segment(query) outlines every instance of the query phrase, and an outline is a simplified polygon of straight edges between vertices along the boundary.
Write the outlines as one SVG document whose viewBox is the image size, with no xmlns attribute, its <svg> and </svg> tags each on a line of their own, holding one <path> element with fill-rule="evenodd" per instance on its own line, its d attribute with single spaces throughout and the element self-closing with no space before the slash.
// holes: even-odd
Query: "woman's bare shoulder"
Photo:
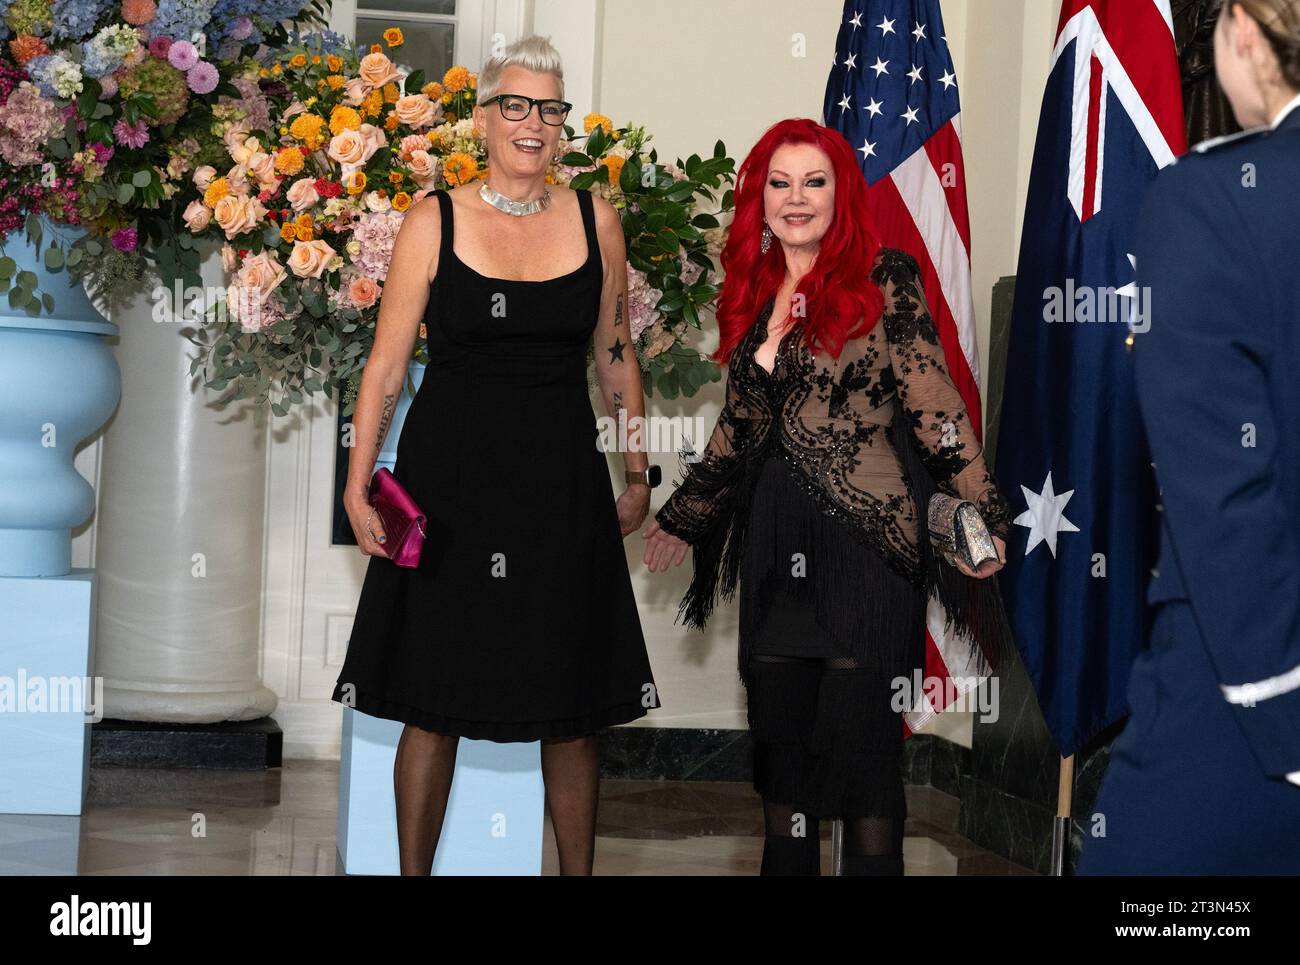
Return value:
<svg viewBox="0 0 1300 965">
<path fill-rule="evenodd" d="M 426 252 L 428 259 L 426 274 L 428 281 L 432 283 L 437 267 L 441 236 L 441 223 L 442 219 L 440 205 L 435 195 L 431 193 L 409 207 L 404 215 L 400 234 L 405 234 L 410 241 L 414 242 L 415 250 Z"/>
</svg>

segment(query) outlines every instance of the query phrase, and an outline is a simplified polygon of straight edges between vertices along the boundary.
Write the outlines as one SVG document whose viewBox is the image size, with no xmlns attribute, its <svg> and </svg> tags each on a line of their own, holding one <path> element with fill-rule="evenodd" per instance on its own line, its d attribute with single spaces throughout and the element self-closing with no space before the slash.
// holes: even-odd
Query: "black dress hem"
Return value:
<svg viewBox="0 0 1300 965">
<path fill-rule="evenodd" d="M 350 705 L 354 709 L 369 716 L 400 721 L 440 734 L 501 743 L 513 743 L 583 736 L 604 728 L 633 721 L 647 715 L 649 710 L 639 699 L 570 718 L 536 721 L 478 721 L 452 717 L 411 705 L 384 695 L 357 690 Z M 338 692 L 331 699 L 343 702 Z"/>
</svg>

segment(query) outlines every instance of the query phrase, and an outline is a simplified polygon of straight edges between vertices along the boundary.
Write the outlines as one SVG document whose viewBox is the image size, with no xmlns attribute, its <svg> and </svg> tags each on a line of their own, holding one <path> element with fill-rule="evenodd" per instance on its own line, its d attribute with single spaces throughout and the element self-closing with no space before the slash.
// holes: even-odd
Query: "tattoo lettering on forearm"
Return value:
<svg viewBox="0 0 1300 965">
<path fill-rule="evenodd" d="M 380 418 L 377 438 L 376 443 L 376 448 L 381 448 L 391 422 L 391 418 L 395 409 L 396 396 L 391 394 L 385 396 Z"/>
<path fill-rule="evenodd" d="M 623 349 L 627 346 L 621 340 L 616 338 L 615 343 L 607 349 L 611 354 L 611 363 L 623 361 Z"/>
<path fill-rule="evenodd" d="M 615 390 L 613 393 L 613 401 L 615 412 L 619 412 L 623 409 L 622 398 L 622 394 L 621 390 Z"/>
<path fill-rule="evenodd" d="M 616 298 L 614 322 L 612 323 L 616 326 L 621 324 L 623 320 L 623 301 L 624 297 L 621 292 Z"/>
</svg>

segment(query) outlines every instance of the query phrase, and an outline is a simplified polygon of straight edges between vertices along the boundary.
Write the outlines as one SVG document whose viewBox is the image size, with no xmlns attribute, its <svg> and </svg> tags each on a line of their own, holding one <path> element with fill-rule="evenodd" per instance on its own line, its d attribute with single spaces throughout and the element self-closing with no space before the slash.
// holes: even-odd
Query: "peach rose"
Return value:
<svg viewBox="0 0 1300 965">
<path fill-rule="evenodd" d="M 216 169 L 210 165 L 202 165 L 196 169 L 192 177 L 193 182 L 200 192 L 204 192 L 208 187 L 216 175 Z"/>
<path fill-rule="evenodd" d="M 271 188 L 278 182 L 278 176 L 275 170 L 275 159 L 270 155 L 259 151 L 251 155 L 247 162 L 248 168 L 253 174 L 261 188 Z"/>
<path fill-rule="evenodd" d="M 397 81 L 401 75 L 389 58 L 381 52 L 372 52 L 360 60 L 358 75 L 370 88 L 381 87 L 388 83 Z"/>
<path fill-rule="evenodd" d="M 353 280 L 349 287 L 349 296 L 353 306 L 359 309 L 364 309 L 373 305 L 379 294 L 379 287 L 373 279 L 364 276 Z"/>
<path fill-rule="evenodd" d="M 359 129 L 365 145 L 363 154 L 362 163 L 367 161 L 380 149 L 388 145 L 388 137 L 386 132 L 380 127 L 364 122 Z"/>
<path fill-rule="evenodd" d="M 183 214 L 183 220 L 188 230 L 194 233 L 202 232 L 210 223 L 211 215 L 207 207 L 200 200 L 194 200 L 188 205 Z"/>
<path fill-rule="evenodd" d="M 418 150 L 413 152 L 407 166 L 411 174 L 421 186 L 436 177 L 437 167 L 437 160 L 425 150 Z"/>
<path fill-rule="evenodd" d="M 366 146 L 364 136 L 358 131 L 346 129 L 331 138 L 326 150 L 327 155 L 333 160 L 343 165 L 357 166 L 364 163 L 363 156 Z"/>
<path fill-rule="evenodd" d="M 250 185 L 247 176 L 247 170 L 244 165 L 240 164 L 232 167 L 226 176 L 227 184 L 232 194 L 245 195 L 249 193 Z"/>
<path fill-rule="evenodd" d="M 417 93 L 399 98 L 394 105 L 394 112 L 401 123 L 410 127 L 418 128 L 431 126 L 440 117 L 440 105 L 436 104 L 423 93 Z"/>
<path fill-rule="evenodd" d="M 418 151 L 427 150 L 430 145 L 426 135 L 411 134 L 404 136 L 398 144 L 396 153 L 403 158 L 409 158 L 414 152 Z"/>
<path fill-rule="evenodd" d="M 289 259 L 289 267 L 298 278 L 318 278 L 322 275 L 331 259 L 335 256 L 336 252 L 323 240 L 316 239 L 308 242 L 296 241 Z"/>
<path fill-rule="evenodd" d="M 213 216 L 228 239 L 257 227 L 265 216 L 266 210 L 257 199 L 239 195 L 227 195 L 218 201 L 213 211 Z"/>
<path fill-rule="evenodd" d="M 247 258 L 243 263 L 237 276 L 238 283 L 248 290 L 255 291 L 261 300 L 265 298 L 280 285 L 287 276 L 285 269 L 274 257 L 270 251 L 264 250 L 258 254 Z"/>
<path fill-rule="evenodd" d="M 246 136 L 242 140 L 234 142 L 228 142 L 227 147 L 232 159 L 238 164 L 247 165 L 251 157 L 261 150 L 260 142 L 256 137 Z"/>
<path fill-rule="evenodd" d="M 346 82 L 344 88 L 344 102 L 352 106 L 358 106 L 370 92 L 372 86 L 359 77 L 353 77 Z"/>
<path fill-rule="evenodd" d="M 301 212 L 313 206 L 318 202 L 320 197 L 315 188 L 315 179 L 303 177 L 299 179 L 292 184 L 286 194 L 288 202 L 295 211 Z"/>
</svg>

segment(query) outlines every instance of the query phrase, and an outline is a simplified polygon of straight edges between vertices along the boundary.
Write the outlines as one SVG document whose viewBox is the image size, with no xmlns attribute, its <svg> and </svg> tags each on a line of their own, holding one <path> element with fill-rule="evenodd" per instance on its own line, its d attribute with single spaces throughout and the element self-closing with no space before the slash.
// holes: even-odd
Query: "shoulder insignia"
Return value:
<svg viewBox="0 0 1300 965">
<path fill-rule="evenodd" d="M 1204 140 L 1192 146 L 1191 150 L 1203 154 L 1223 146 L 1267 132 L 1270 128 L 1264 127 L 1254 127 L 1230 134 L 1215 137 Z"/>
</svg>

